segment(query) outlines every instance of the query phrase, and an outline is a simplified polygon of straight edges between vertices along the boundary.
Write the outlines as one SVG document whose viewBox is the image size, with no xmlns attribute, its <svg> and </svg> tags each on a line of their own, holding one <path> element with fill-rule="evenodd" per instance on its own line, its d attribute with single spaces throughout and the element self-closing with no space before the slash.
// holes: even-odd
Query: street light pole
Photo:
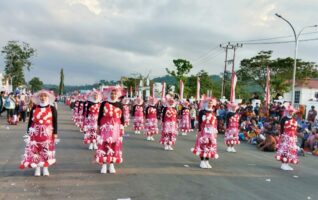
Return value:
<svg viewBox="0 0 318 200">
<path fill-rule="evenodd" d="M 298 34 L 296 34 L 296 32 L 294 28 L 290 22 L 286 19 L 284 18 L 280 15 L 276 13 L 275 15 L 283 20 L 288 23 L 290 27 L 291 27 L 294 35 L 295 40 L 294 57 L 293 72 L 292 89 L 292 95 L 291 104 L 294 105 L 295 103 L 295 90 L 296 72 L 297 62 L 298 46 L 299 38 L 301 34 L 304 29 L 309 28 L 318 27 L 318 25 L 307 26 L 302 28 Z"/>
</svg>

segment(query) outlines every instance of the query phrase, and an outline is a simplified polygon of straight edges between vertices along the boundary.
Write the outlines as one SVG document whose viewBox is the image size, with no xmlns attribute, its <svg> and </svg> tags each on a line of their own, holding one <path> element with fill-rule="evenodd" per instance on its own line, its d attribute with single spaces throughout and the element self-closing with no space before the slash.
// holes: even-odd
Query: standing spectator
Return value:
<svg viewBox="0 0 318 200">
<path fill-rule="evenodd" d="M 1 113 L 5 110 L 4 107 L 4 96 L 5 92 L 3 91 L 1 91 L 0 96 L 0 115 L 1 117 Z"/>
<path fill-rule="evenodd" d="M 28 105 L 26 103 L 25 98 L 21 98 L 19 104 L 19 114 L 20 118 L 19 121 L 23 120 L 21 121 L 25 122 L 26 118 L 27 111 Z"/>
<path fill-rule="evenodd" d="M 9 124 L 12 124 L 13 122 L 13 118 L 15 107 L 15 100 L 13 96 L 13 93 L 9 93 L 9 94 L 5 100 L 5 102 L 4 106 L 7 111 L 7 120 Z"/>
<path fill-rule="evenodd" d="M 255 116 L 258 117 L 259 115 L 259 110 L 260 108 L 259 103 L 256 103 L 256 104 L 253 110 L 254 110 Z"/>
<path fill-rule="evenodd" d="M 194 106 L 195 105 L 191 105 L 190 113 L 191 123 L 191 129 L 194 130 L 195 128 L 195 122 L 197 114 L 195 113 L 197 112 Z"/>
<path fill-rule="evenodd" d="M 311 111 L 310 109 L 307 116 L 307 120 L 312 123 L 316 122 L 315 121 L 316 115 L 317 117 L 317 111 L 315 110 L 315 106 L 311 106 Z"/>
</svg>

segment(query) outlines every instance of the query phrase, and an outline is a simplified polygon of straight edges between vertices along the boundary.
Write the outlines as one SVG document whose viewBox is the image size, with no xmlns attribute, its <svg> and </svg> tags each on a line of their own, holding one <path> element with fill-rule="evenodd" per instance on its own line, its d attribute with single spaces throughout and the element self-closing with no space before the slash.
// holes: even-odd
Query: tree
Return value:
<svg viewBox="0 0 318 200">
<path fill-rule="evenodd" d="M 173 77 L 177 80 L 177 83 L 176 88 L 178 92 L 180 90 L 179 85 L 179 81 L 182 80 L 185 86 L 184 89 L 184 93 L 185 97 L 188 93 L 189 91 L 189 89 L 186 83 L 187 81 L 187 76 L 185 75 L 189 74 L 189 73 L 193 67 L 191 63 L 189 61 L 182 59 L 176 59 L 178 60 L 173 60 L 173 62 L 176 68 L 176 70 L 172 70 L 170 71 L 167 67 L 166 69 L 167 73 Z"/>
<path fill-rule="evenodd" d="M 212 76 L 209 76 L 207 72 L 203 70 L 202 70 L 195 75 L 191 75 L 188 79 L 187 84 L 186 82 L 187 88 L 187 96 L 188 98 L 192 96 L 195 97 L 197 84 L 197 77 L 200 77 L 200 91 L 201 95 L 207 93 L 207 90 L 212 90 L 213 94 L 214 97 L 216 93 L 219 96 L 220 91 L 219 90 L 217 87 L 217 85 L 213 85 L 213 81 L 211 77 Z M 186 94 L 186 91 L 185 92 Z"/>
<path fill-rule="evenodd" d="M 31 88 L 32 92 L 35 92 L 42 89 L 43 87 L 43 82 L 37 77 L 32 78 L 29 82 L 29 84 Z"/>
<path fill-rule="evenodd" d="M 182 59 L 176 59 L 178 60 L 173 60 L 173 62 L 176 68 L 176 72 L 175 70 L 170 71 L 167 67 L 166 69 L 167 73 L 172 76 L 176 78 L 178 82 L 180 80 L 181 80 L 185 82 L 186 80 L 186 76 L 190 71 L 193 67 L 191 63 L 189 61 Z"/>
<path fill-rule="evenodd" d="M 13 87 L 14 88 L 25 84 L 24 69 L 30 70 L 32 64 L 30 60 L 31 57 L 35 55 L 36 51 L 36 50 L 31 47 L 28 43 L 23 42 L 21 43 L 17 41 L 9 41 L 6 46 L 3 47 L 1 52 L 4 56 L 5 64 L 5 76 L 11 78 Z"/>
<path fill-rule="evenodd" d="M 63 67 L 60 72 L 60 78 L 59 91 L 59 95 L 63 95 L 64 91 L 64 72 Z"/>
<path fill-rule="evenodd" d="M 267 66 L 271 69 L 271 92 L 276 93 L 281 93 L 285 92 L 289 90 L 291 85 L 290 80 L 292 79 L 293 65 L 294 59 L 290 58 L 283 58 L 271 59 L 272 51 L 260 51 L 258 55 L 249 59 L 242 59 L 240 68 L 237 72 L 238 80 L 241 84 L 248 83 L 246 84 L 255 83 L 261 87 L 265 92 L 266 82 L 266 70 Z M 314 78 L 318 77 L 318 72 L 316 63 L 302 61 L 301 59 L 297 59 L 297 68 L 296 79 L 299 81 L 305 80 L 307 78 Z"/>
</svg>

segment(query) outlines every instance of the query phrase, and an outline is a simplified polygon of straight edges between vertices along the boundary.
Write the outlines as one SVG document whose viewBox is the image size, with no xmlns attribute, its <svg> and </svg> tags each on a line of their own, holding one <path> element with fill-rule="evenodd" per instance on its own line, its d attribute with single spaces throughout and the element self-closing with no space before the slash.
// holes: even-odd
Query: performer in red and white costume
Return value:
<svg viewBox="0 0 318 200">
<path fill-rule="evenodd" d="M 230 101 L 227 105 L 228 109 L 228 112 L 226 116 L 226 126 L 227 126 L 225 134 L 225 143 L 227 146 L 227 152 L 231 152 L 235 153 L 236 151 L 234 147 L 236 145 L 240 144 L 239 137 L 238 138 L 239 128 L 239 121 L 240 117 L 238 113 L 236 112 L 239 107 L 236 103 L 230 103 Z"/>
<path fill-rule="evenodd" d="M 134 118 L 133 124 L 134 122 L 134 128 L 135 134 L 140 134 L 140 132 L 143 128 L 144 130 L 144 115 L 143 102 L 142 98 L 138 97 L 134 100 L 134 104 L 132 114 Z"/>
<path fill-rule="evenodd" d="M 125 125 L 125 127 L 129 125 L 130 121 L 130 98 L 129 100 L 126 96 L 122 101 L 124 113 Z"/>
<path fill-rule="evenodd" d="M 299 162 L 297 152 L 297 144 L 296 146 L 297 138 L 297 122 L 293 116 L 293 114 L 297 111 L 290 105 L 286 105 L 285 108 L 286 113 L 287 111 L 287 115 L 282 118 L 280 123 L 281 125 L 281 133 L 279 139 L 278 145 L 278 149 L 276 154 L 276 158 L 277 160 L 282 162 L 281 169 L 284 170 L 293 170 L 293 169 L 289 164 L 289 163 L 293 164 L 297 164 Z"/>
<path fill-rule="evenodd" d="M 98 139 L 98 149 L 96 152 L 96 161 L 102 165 L 101 172 L 103 174 L 107 173 L 107 164 L 109 164 L 109 173 L 116 173 L 114 163 L 120 164 L 123 161 L 122 156 L 122 137 L 124 133 L 124 123 L 123 108 L 121 102 L 119 101 L 119 97 L 122 96 L 122 88 L 118 87 L 110 87 L 103 93 L 107 98 L 109 100 L 102 102 L 100 107 L 98 119 L 98 128 L 99 132 Z"/>
<path fill-rule="evenodd" d="M 75 99 L 74 104 L 73 111 L 73 115 L 72 119 L 74 122 L 76 126 L 78 116 L 79 104 L 79 98 L 80 98 L 79 94 L 76 94 L 74 98 Z"/>
<path fill-rule="evenodd" d="M 85 109 L 87 106 L 87 94 L 83 94 L 82 102 L 80 102 L 79 119 L 79 124 L 80 132 L 84 133 L 85 116 L 86 109 Z"/>
<path fill-rule="evenodd" d="M 162 132 L 160 142 L 164 146 L 164 150 L 173 150 L 172 145 L 175 145 L 176 140 L 178 132 L 177 127 L 177 117 L 176 102 L 171 95 L 168 94 L 165 99 L 164 102 L 164 106 L 162 117 Z"/>
<path fill-rule="evenodd" d="M 88 96 L 88 100 L 87 105 L 85 108 L 84 132 L 85 132 L 84 138 L 84 142 L 85 144 L 89 144 L 89 150 L 97 149 L 97 121 L 99 113 L 99 110 L 101 102 L 101 94 L 98 90 L 93 90 Z"/>
<path fill-rule="evenodd" d="M 157 99 L 153 97 L 149 97 L 148 104 L 145 113 L 146 118 L 145 129 L 146 140 L 150 141 L 154 141 L 154 137 L 153 136 L 159 132 L 158 128 L 157 109 L 156 105 L 158 101 Z"/>
<path fill-rule="evenodd" d="M 195 147 L 191 149 L 193 153 L 201 158 L 200 167 L 203 168 L 212 168 L 212 167 L 209 162 L 209 159 L 216 159 L 219 157 L 217 153 L 217 119 L 214 112 L 214 107 L 217 103 L 217 101 L 213 98 L 205 98 L 207 99 L 201 101 L 198 123 L 199 131 L 196 138 L 196 142 Z"/>
<path fill-rule="evenodd" d="M 56 162 L 55 155 L 55 141 L 57 137 L 57 112 L 55 108 L 51 105 L 55 99 L 54 95 L 49 92 L 50 91 L 42 90 L 37 93 L 33 95 L 32 100 L 34 104 L 33 108 L 30 112 L 30 116 L 26 134 L 25 139 L 26 144 L 25 151 L 20 167 L 22 169 L 26 167 L 35 168 L 35 176 L 41 176 L 41 167 L 43 167 L 43 176 L 49 176 L 49 172 L 48 167 Z"/>
<path fill-rule="evenodd" d="M 189 133 L 191 128 L 190 117 L 190 112 L 189 107 L 190 103 L 188 101 L 184 100 L 181 101 L 182 108 L 180 114 L 180 119 L 181 117 L 179 129 L 180 129 L 182 135 L 187 135 L 188 131 Z"/>
</svg>

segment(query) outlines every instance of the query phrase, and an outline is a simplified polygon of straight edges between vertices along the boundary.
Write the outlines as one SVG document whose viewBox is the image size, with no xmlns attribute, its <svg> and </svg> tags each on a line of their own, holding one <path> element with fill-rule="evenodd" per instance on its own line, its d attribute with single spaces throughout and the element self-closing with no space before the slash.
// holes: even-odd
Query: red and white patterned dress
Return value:
<svg viewBox="0 0 318 200">
<path fill-rule="evenodd" d="M 122 158 L 122 141 L 123 141 L 122 137 L 124 133 L 123 125 L 124 123 L 123 113 L 120 102 L 115 103 L 103 102 L 101 105 L 98 120 L 99 127 L 100 133 L 97 140 L 98 144 L 98 149 L 96 152 L 96 160 L 99 164 L 112 163 L 122 163 L 123 159 Z"/>
<path fill-rule="evenodd" d="M 129 105 L 125 104 L 123 104 L 124 117 L 125 123 L 124 125 L 127 126 L 129 125 L 130 119 L 130 109 Z"/>
<path fill-rule="evenodd" d="M 283 131 L 279 138 L 278 147 L 277 145 L 278 149 L 276 155 L 276 159 L 281 162 L 284 163 L 289 163 L 296 164 L 299 162 L 297 152 L 297 144 L 296 146 L 297 140 L 297 134 L 296 136 L 297 130 L 297 122 L 296 120 L 292 118 L 284 117 L 282 120 Z"/>
<path fill-rule="evenodd" d="M 57 124 L 56 123 L 56 111 L 54 107 L 48 105 L 44 107 L 36 106 L 31 110 L 31 115 L 29 121 L 29 125 L 28 132 L 25 137 L 26 146 L 22 161 L 20 167 L 22 169 L 25 167 L 33 168 L 40 167 L 48 167 L 56 162 L 55 155 L 55 147 L 54 136 L 53 131 L 56 135 L 56 130 L 54 130 L 53 123 Z"/>
<path fill-rule="evenodd" d="M 175 108 L 171 107 L 165 107 L 163 113 L 162 128 L 162 132 L 161 136 L 160 143 L 164 145 L 174 145 L 176 141 L 176 137 L 178 132 L 177 127 L 177 112 Z"/>
<path fill-rule="evenodd" d="M 158 129 L 157 110 L 155 106 L 148 106 L 146 110 L 146 116 L 145 131 L 145 135 L 148 136 L 154 136 L 152 135 L 158 134 L 159 130 Z"/>
<path fill-rule="evenodd" d="M 201 158 L 209 158 L 216 159 L 220 156 L 217 153 L 217 132 L 218 134 L 217 127 L 217 120 L 214 114 L 210 111 L 202 110 L 199 115 L 201 118 L 199 126 L 200 126 L 200 129 L 197 135 L 195 147 L 191 149 L 193 153 Z"/>
<path fill-rule="evenodd" d="M 225 144 L 229 146 L 231 146 L 235 145 L 240 144 L 239 137 L 238 138 L 239 128 L 239 121 L 240 117 L 238 113 L 236 113 L 228 119 L 228 122 L 225 134 Z"/>
<path fill-rule="evenodd" d="M 88 107 L 85 119 L 84 132 L 85 132 L 84 139 L 84 143 L 87 144 L 95 143 L 97 140 L 97 129 L 98 127 L 97 122 L 99 113 L 100 103 L 95 103 L 89 102 L 88 105 Z"/>
<path fill-rule="evenodd" d="M 73 111 L 73 115 L 72 120 L 73 118 L 74 123 L 76 123 L 78 116 L 79 102 L 80 101 L 75 101 Z"/>
<path fill-rule="evenodd" d="M 144 129 L 144 118 L 143 107 L 140 105 L 136 105 L 134 109 L 134 130 L 136 131 L 140 131 L 140 130 Z"/>
<path fill-rule="evenodd" d="M 191 127 L 190 120 L 190 110 L 187 108 L 183 108 L 185 109 L 182 109 L 181 113 L 180 128 L 179 126 L 180 131 L 185 133 L 190 132 Z"/>
</svg>

